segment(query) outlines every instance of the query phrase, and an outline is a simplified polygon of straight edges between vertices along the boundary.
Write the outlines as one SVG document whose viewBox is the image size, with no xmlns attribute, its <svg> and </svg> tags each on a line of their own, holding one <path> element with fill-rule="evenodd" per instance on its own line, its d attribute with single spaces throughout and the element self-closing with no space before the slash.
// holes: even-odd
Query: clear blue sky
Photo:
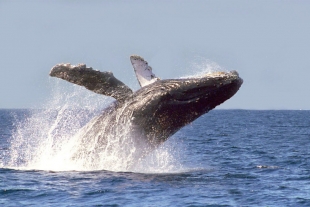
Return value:
<svg viewBox="0 0 310 207">
<path fill-rule="evenodd" d="M 58 63 L 84 63 L 102 71 L 112 71 L 115 76 L 135 89 L 137 85 L 129 58 L 132 53 L 143 56 L 153 68 L 154 73 L 161 78 L 175 78 L 197 72 L 194 63 L 202 67 L 201 60 L 206 59 L 213 61 L 228 70 L 237 70 L 245 83 L 235 97 L 223 104 L 219 108 L 258 109 L 310 109 L 310 1 L 275 1 L 265 0 L 257 1 L 221 1 L 195 0 L 187 1 L 177 0 L 165 1 L 161 0 L 139 1 L 59 1 L 8 1 L 0 0 L 0 108 L 28 108 L 43 102 L 50 96 L 54 80 L 48 76 L 51 67 Z"/>
</svg>

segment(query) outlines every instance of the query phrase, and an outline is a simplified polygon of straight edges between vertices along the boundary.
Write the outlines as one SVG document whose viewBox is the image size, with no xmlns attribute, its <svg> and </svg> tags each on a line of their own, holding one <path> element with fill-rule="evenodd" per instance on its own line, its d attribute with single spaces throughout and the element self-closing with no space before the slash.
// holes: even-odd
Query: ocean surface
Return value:
<svg viewBox="0 0 310 207">
<path fill-rule="evenodd" d="M 85 167 L 65 162 L 65 151 L 60 151 L 64 146 L 56 139 L 65 139 L 61 135 L 66 134 L 68 139 L 97 112 L 90 112 L 62 111 L 63 116 L 59 117 L 59 112 L 44 112 L 44 110 L 2 110 L 0 112 L 0 206 L 295 206 L 310 206 L 310 111 L 286 111 L 226 110 L 214 110 L 204 115 L 172 136 L 163 146 L 156 150 L 130 170 L 122 169 L 121 160 L 114 160 L 110 163 L 93 167 Z M 46 140 L 52 140 L 53 145 L 46 144 Z M 77 119 L 76 114 L 80 115 Z"/>
</svg>

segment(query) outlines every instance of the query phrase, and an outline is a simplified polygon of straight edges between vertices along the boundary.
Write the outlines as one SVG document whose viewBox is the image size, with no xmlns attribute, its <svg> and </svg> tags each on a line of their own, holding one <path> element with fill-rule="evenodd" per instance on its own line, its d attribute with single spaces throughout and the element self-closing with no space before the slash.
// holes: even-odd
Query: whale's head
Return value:
<svg viewBox="0 0 310 207">
<path fill-rule="evenodd" d="M 157 141 L 162 142 L 181 128 L 224 102 L 233 96 L 239 89 L 243 82 L 236 71 L 229 72 L 220 72 L 210 73 L 200 77 L 192 78 L 176 79 L 160 80 L 153 83 L 142 88 L 135 93 L 133 97 L 133 101 L 131 105 L 133 113 L 133 119 L 138 121 L 140 126 L 143 126 L 147 133 L 158 137 Z"/>
</svg>

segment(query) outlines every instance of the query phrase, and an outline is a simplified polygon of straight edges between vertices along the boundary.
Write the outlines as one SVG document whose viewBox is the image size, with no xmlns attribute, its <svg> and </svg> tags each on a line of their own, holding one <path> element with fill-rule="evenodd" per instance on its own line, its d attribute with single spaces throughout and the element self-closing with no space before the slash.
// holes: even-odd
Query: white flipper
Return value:
<svg viewBox="0 0 310 207">
<path fill-rule="evenodd" d="M 161 80 L 159 78 L 155 76 L 156 75 L 152 73 L 152 68 L 149 66 L 148 65 L 147 61 L 145 61 L 142 57 L 135 55 L 131 55 L 130 58 L 132 64 L 135 71 L 135 73 L 141 87 L 143 87 L 157 81 L 157 80 Z"/>
</svg>

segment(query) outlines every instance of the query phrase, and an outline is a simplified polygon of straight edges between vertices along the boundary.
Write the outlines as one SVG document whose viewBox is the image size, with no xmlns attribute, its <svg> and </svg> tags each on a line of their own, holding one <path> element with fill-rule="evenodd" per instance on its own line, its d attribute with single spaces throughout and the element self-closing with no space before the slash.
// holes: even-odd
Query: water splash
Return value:
<svg viewBox="0 0 310 207">
<path fill-rule="evenodd" d="M 124 124 L 115 126 L 112 136 L 108 136 L 111 132 L 93 130 L 95 124 L 102 124 L 105 130 L 109 124 L 108 120 L 102 120 L 98 123 L 96 116 L 102 112 L 103 108 L 111 104 L 112 99 L 88 91 L 81 87 L 68 84 L 61 85 L 60 80 L 54 81 L 53 93 L 50 99 L 43 105 L 43 109 L 31 110 L 29 116 L 24 120 L 20 121 L 16 120 L 16 129 L 12 135 L 11 140 L 11 145 L 9 151 L 9 157 L 3 167 L 5 167 L 17 169 L 63 171 L 73 170 L 80 171 L 106 170 L 115 171 L 150 172 L 164 173 L 180 170 L 182 167 L 170 142 L 166 143 L 142 159 L 138 160 L 137 155 L 140 148 L 134 140 L 137 137 L 131 137 L 129 132 L 130 128 L 130 120 L 125 120 L 120 118 L 119 122 Z M 107 137 L 106 145 L 99 145 L 103 136 Z M 86 126 L 85 126 L 87 122 L 92 122 Z"/>
<path fill-rule="evenodd" d="M 58 80 L 56 80 L 51 98 L 40 109 L 30 110 L 30 115 L 23 121 L 16 120 L 16 129 L 11 138 L 10 157 L 8 165 L 15 168 L 38 169 L 55 169 L 55 165 L 57 165 L 59 169 L 69 167 L 68 163 L 63 162 L 59 152 L 74 135 L 86 123 L 95 115 L 98 113 L 99 105 L 104 106 L 108 100 L 104 97 L 100 98 L 97 95 L 87 92 L 80 87 L 72 86 L 68 88 L 72 90 L 65 91 Z M 93 100 L 91 104 L 89 100 Z"/>
<path fill-rule="evenodd" d="M 190 70 L 190 75 L 186 75 L 179 78 L 185 78 L 183 79 L 190 78 L 196 78 L 203 77 L 207 75 L 209 75 L 215 72 L 227 72 L 229 71 L 215 62 L 208 59 L 206 59 L 202 57 L 196 57 L 194 61 L 192 62 L 188 68 L 189 72 Z"/>
</svg>

